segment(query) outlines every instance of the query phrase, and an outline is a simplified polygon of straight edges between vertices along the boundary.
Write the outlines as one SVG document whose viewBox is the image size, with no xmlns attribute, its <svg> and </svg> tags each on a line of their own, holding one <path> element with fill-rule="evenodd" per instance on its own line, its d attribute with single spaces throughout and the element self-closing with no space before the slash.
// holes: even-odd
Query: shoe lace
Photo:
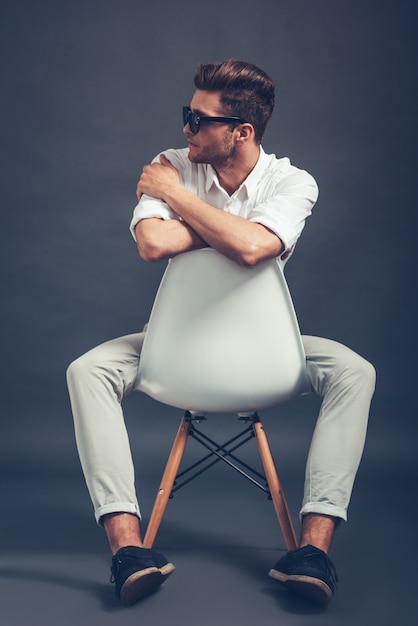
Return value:
<svg viewBox="0 0 418 626">
<path fill-rule="evenodd" d="M 123 562 L 116 556 L 115 555 L 112 559 L 110 582 L 111 583 L 115 583 L 117 577 L 119 572 L 121 562 Z"/>
</svg>

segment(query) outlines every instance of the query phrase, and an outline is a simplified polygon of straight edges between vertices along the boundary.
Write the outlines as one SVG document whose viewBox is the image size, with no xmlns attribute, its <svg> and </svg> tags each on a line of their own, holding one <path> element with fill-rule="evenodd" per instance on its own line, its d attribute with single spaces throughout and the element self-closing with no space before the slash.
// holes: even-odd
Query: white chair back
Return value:
<svg viewBox="0 0 418 626">
<path fill-rule="evenodd" d="M 252 267 L 242 267 L 210 248 L 180 254 L 170 261 L 161 282 L 154 302 L 142 351 L 136 388 L 163 403 L 196 413 L 251 412 L 280 404 L 308 390 L 309 385 L 305 367 L 305 356 L 293 304 L 282 272 L 274 258 Z"/>
</svg>

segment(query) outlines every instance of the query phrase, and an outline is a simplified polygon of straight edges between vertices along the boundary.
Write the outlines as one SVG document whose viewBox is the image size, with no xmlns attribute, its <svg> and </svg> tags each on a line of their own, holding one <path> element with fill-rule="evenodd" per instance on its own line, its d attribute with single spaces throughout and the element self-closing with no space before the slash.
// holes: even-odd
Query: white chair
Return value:
<svg viewBox="0 0 418 626">
<path fill-rule="evenodd" d="M 272 499 L 287 549 L 294 549 L 297 545 L 295 533 L 264 429 L 257 411 L 283 403 L 310 389 L 305 366 L 305 356 L 295 312 L 283 273 L 275 260 L 269 260 L 250 268 L 240 266 L 209 247 L 179 255 L 171 260 L 161 281 L 153 306 L 141 355 L 136 388 L 160 402 L 185 410 L 160 485 L 144 539 L 146 547 L 152 546 L 177 477 L 208 461 L 207 465 L 181 484 L 176 490 L 219 460 L 224 461 L 266 492 Z M 252 422 L 243 433 L 220 445 L 201 433 L 193 423 L 205 419 L 206 413 L 236 412 L 241 419 Z M 210 450 L 208 454 L 180 475 L 178 471 L 189 435 Z M 235 451 L 255 435 L 263 467 L 264 476 L 236 457 Z M 266 479 L 268 487 L 263 487 L 257 480 L 261 477 Z"/>
</svg>

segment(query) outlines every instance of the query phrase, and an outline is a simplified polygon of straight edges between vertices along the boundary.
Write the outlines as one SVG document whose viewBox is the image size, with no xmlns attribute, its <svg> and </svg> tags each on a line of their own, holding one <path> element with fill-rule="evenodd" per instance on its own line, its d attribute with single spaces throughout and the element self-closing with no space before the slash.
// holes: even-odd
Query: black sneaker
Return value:
<svg viewBox="0 0 418 626">
<path fill-rule="evenodd" d="M 275 579 L 289 590 L 298 594 L 313 602 L 322 606 L 327 606 L 330 602 L 336 589 L 338 579 L 335 567 L 325 552 L 311 545 L 308 545 L 302 548 L 291 551 L 284 555 L 269 572 L 269 576 Z"/>
<path fill-rule="evenodd" d="M 166 579 L 175 569 L 174 565 L 168 562 L 164 556 L 155 550 L 130 546 L 121 549 L 113 556 L 111 570 L 111 582 L 115 584 L 115 591 L 117 596 L 124 605 L 129 606 L 146 596 L 154 592 Z"/>
</svg>

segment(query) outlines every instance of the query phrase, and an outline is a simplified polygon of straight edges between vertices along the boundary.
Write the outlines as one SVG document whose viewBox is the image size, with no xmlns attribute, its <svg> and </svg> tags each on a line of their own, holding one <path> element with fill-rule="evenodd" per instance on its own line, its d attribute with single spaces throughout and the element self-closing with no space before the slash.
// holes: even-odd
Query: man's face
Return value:
<svg viewBox="0 0 418 626">
<path fill-rule="evenodd" d="M 229 124 L 216 122 L 214 123 L 202 121 L 198 134 L 192 134 L 188 123 L 183 130 L 186 135 L 188 140 L 189 154 L 189 160 L 196 163 L 206 163 L 216 167 L 225 166 L 233 159 L 235 152 L 235 132 L 231 129 Z M 191 101 L 190 106 L 191 112 L 197 113 L 203 116 L 229 116 L 222 108 L 219 92 L 211 92 L 200 90 L 196 90 Z"/>
</svg>

